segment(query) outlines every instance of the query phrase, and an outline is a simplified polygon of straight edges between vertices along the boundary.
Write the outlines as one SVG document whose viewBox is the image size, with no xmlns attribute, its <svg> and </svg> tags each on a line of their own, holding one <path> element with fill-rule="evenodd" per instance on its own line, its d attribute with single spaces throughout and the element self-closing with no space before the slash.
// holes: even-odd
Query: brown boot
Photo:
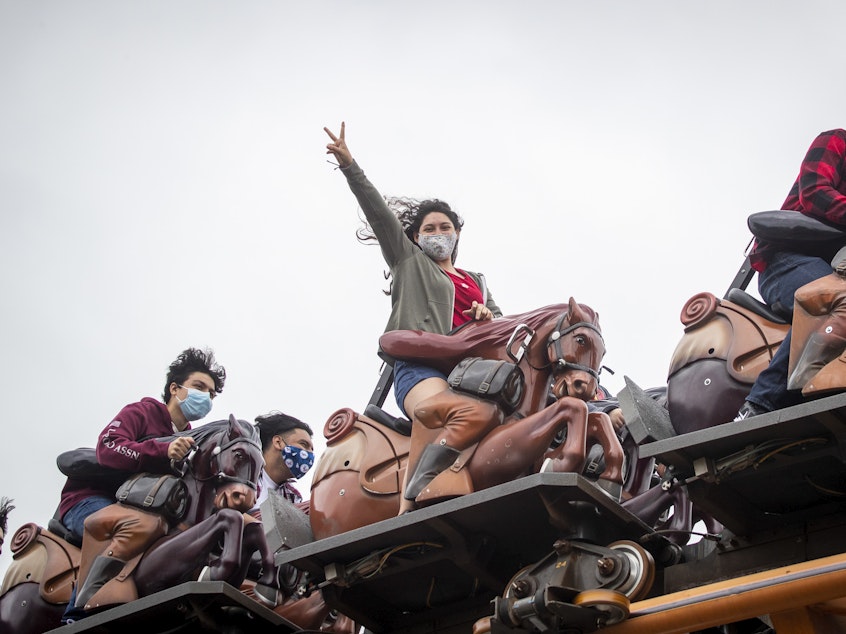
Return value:
<svg viewBox="0 0 846 634">
<path fill-rule="evenodd" d="M 92 564 L 85 579 L 76 596 L 75 603 L 75 607 L 84 609 L 86 605 L 101 587 L 120 573 L 126 562 L 117 558 L 101 555 L 96 558 Z"/>
<path fill-rule="evenodd" d="M 435 477 L 454 463 L 461 453 L 457 450 L 443 444 L 431 444 L 426 446 L 414 470 L 409 477 L 404 493 L 404 498 L 408 500 L 414 500 Z"/>
</svg>

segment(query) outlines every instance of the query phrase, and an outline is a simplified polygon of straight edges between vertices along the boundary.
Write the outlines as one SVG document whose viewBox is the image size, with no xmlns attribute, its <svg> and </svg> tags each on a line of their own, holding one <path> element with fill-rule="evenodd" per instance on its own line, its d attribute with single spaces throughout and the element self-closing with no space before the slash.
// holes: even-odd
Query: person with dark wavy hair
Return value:
<svg viewBox="0 0 846 634">
<path fill-rule="evenodd" d="M 353 158 L 345 140 L 345 124 L 341 123 L 339 136 L 324 128 L 332 142 L 327 145 L 327 153 L 334 155 L 369 225 L 358 233 L 359 240 L 376 240 L 390 269 L 392 309 L 385 331 L 400 330 L 418 330 L 445 335 L 453 329 L 473 320 L 490 320 L 503 314 L 490 295 L 483 275 L 456 267 L 457 247 L 464 223 L 446 202 L 436 199 L 418 201 L 406 198 L 384 198 L 370 182 Z M 394 393 L 399 409 L 412 420 L 412 436 L 421 426 L 414 418 L 415 406 L 448 389 L 447 378 L 442 372 L 427 366 L 396 360 L 394 364 Z M 421 458 L 410 454 L 406 482 L 411 471 L 432 474 L 455 461 L 455 449 L 440 445 L 429 445 Z M 404 498 L 401 513 L 409 509 L 408 499 Z"/>
<path fill-rule="evenodd" d="M 179 461 L 188 454 L 195 440 L 189 436 L 180 436 L 169 442 L 159 442 L 157 438 L 171 436 L 175 433 L 190 429 L 191 422 L 202 419 L 211 411 L 213 399 L 222 392 L 226 377 L 225 369 L 217 364 L 212 351 L 190 348 L 183 351 L 169 366 L 163 396 L 163 402 L 149 397 L 123 407 L 99 435 L 96 447 L 97 460 L 101 466 L 129 473 L 149 472 L 164 474 L 171 473 L 171 461 Z M 81 544 L 83 539 L 86 520 L 94 513 L 115 503 L 115 491 L 111 485 L 102 482 L 68 477 L 62 491 L 58 514 L 60 521 L 68 531 L 68 540 Z M 90 579 L 92 584 L 103 583 L 115 575 L 121 561 L 99 556 L 93 563 L 86 582 Z M 74 606 L 76 594 L 75 589 L 62 622 L 70 622 L 84 614 Z"/>
<path fill-rule="evenodd" d="M 334 155 L 369 225 L 358 232 L 359 239 L 365 241 L 374 240 L 378 242 L 392 277 L 391 289 L 392 309 L 385 331 L 404 329 L 446 334 L 454 328 L 472 320 L 487 320 L 501 316 L 502 312 L 489 294 L 484 275 L 457 268 L 455 264 L 463 222 L 447 203 L 437 199 L 418 201 L 407 198 L 384 198 L 370 182 L 353 158 L 345 140 L 345 123 L 341 123 L 340 132 L 337 136 L 327 128 L 323 128 L 332 141 L 327 147 L 327 153 Z M 447 388 L 446 377 L 435 369 L 397 361 L 394 367 L 394 390 L 398 406 L 408 416 L 417 402 Z"/>
</svg>

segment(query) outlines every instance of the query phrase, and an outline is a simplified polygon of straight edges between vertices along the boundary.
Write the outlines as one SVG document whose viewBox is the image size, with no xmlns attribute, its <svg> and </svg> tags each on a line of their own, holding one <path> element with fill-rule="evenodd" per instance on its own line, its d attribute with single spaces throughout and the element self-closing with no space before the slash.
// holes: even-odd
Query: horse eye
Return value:
<svg viewBox="0 0 846 634">
<path fill-rule="evenodd" d="M 576 337 L 576 341 L 578 345 L 585 345 L 586 343 L 586 339 L 585 337 L 580 335 Z"/>
</svg>

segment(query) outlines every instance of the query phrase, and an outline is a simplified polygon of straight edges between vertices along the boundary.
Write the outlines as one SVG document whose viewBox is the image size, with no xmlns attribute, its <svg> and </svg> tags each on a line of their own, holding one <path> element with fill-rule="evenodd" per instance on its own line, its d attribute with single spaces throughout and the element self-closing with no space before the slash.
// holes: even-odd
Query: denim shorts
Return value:
<svg viewBox="0 0 846 634">
<path fill-rule="evenodd" d="M 397 404 L 401 411 L 410 419 L 412 417 L 405 410 L 403 404 L 406 397 L 412 388 L 424 379 L 436 377 L 446 381 L 447 377 L 441 372 L 433 368 L 423 365 L 396 360 L 394 364 L 394 392 Z"/>
</svg>

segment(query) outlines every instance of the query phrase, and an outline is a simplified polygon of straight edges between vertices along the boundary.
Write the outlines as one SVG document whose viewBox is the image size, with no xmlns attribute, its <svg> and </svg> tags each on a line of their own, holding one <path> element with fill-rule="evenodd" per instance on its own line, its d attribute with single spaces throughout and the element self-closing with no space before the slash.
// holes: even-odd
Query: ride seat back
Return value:
<svg viewBox="0 0 846 634">
<path fill-rule="evenodd" d="M 59 507 L 48 522 L 47 528 L 50 532 L 77 547 L 81 547 L 81 540 L 77 538 L 64 526 L 59 517 Z"/>
<path fill-rule="evenodd" d="M 724 298 L 772 322 L 779 324 L 789 324 L 792 317 L 792 313 L 788 314 L 778 313 L 773 310 L 768 306 L 743 290 L 738 288 L 731 288 Z"/>
</svg>

